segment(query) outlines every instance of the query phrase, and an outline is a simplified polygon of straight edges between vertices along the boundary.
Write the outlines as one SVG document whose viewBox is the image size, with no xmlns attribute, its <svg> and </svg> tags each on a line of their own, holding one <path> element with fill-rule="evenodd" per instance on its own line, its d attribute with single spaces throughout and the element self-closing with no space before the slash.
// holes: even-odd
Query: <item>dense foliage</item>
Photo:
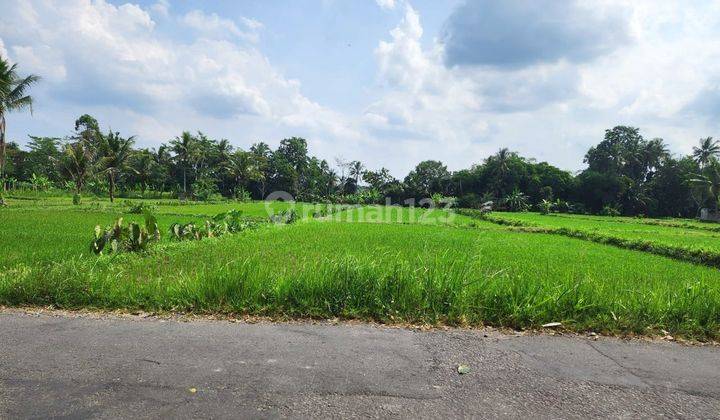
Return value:
<svg viewBox="0 0 720 420">
<path fill-rule="evenodd" d="M 227 139 L 214 140 L 201 133 L 186 132 L 155 149 L 134 148 L 134 136 L 124 137 L 113 131 L 103 132 L 97 120 L 89 115 L 83 115 L 75 121 L 74 135 L 64 138 L 31 136 L 24 149 L 5 140 L 6 113 L 31 108 L 32 98 L 26 92 L 38 79 L 36 75 L 18 76 L 17 67 L 0 57 L 0 206 L 6 189 L 30 189 L 38 191 L 56 188 L 74 191 L 74 203 L 80 204 L 82 192 L 109 196 L 112 202 L 116 195 L 162 197 L 164 193 L 183 199 L 212 200 L 223 196 L 244 200 L 265 198 L 272 191 L 287 191 L 298 201 L 362 204 L 380 203 L 434 205 L 443 203 L 468 208 L 479 208 L 492 201 L 495 208 L 513 211 L 524 211 L 533 208 L 542 212 L 598 213 L 608 215 L 695 216 L 702 207 L 719 212 L 720 181 L 719 144 L 710 137 L 701 140 L 690 157 L 672 157 L 662 138 L 644 139 L 638 128 L 621 126 L 606 130 L 603 141 L 589 149 L 585 157 L 586 169 L 575 175 L 546 163 L 525 158 L 504 148 L 468 169 L 451 173 L 441 161 L 429 160 L 420 162 L 402 181 L 394 178 L 386 168 L 371 171 L 362 162 L 337 159 L 335 170 L 327 161 L 311 156 L 305 139 L 296 137 L 283 139 L 275 151 L 262 141 L 245 150 L 234 148 Z"/>
<path fill-rule="evenodd" d="M 346 162 L 338 160 L 334 166 L 309 154 L 306 139 L 295 137 L 283 139 L 275 151 L 263 142 L 254 144 L 247 150 L 235 148 L 226 140 L 211 139 L 202 133 L 186 132 L 155 149 L 133 148 L 134 139 L 112 131 L 103 133 L 94 117 L 84 115 L 76 121 L 74 135 L 63 139 L 31 136 L 24 149 L 12 142 L 7 144 L 5 188 L 41 191 L 56 188 L 103 196 L 144 197 L 168 196 L 196 200 L 212 200 L 226 197 L 244 200 L 265 198 L 271 191 L 286 191 L 301 201 L 361 204 L 385 203 L 404 204 L 414 200 L 415 204 L 428 205 L 446 202 L 439 198 L 454 197 L 452 204 L 466 208 L 477 208 L 492 200 L 495 208 L 516 211 L 534 209 L 545 212 L 586 213 L 612 215 L 695 216 L 702 207 L 717 209 L 720 189 L 720 164 L 717 159 L 720 148 L 712 138 L 703 139 L 690 157 L 672 157 L 662 139 L 645 140 L 637 128 L 620 126 L 606 131 L 604 139 L 585 154 L 586 169 L 574 175 L 544 162 L 536 162 L 504 148 L 468 169 L 451 172 L 442 162 L 430 160 L 419 163 L 402 181 L 394 178 L 387 169 L 369 170 L 359 161 Z"/>
</svg>

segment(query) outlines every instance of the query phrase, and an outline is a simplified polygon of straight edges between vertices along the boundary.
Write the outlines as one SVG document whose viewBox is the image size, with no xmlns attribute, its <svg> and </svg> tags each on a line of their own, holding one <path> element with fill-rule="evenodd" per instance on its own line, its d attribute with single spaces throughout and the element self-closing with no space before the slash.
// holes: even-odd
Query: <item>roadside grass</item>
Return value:
<svg viewBox="0 0 720 420">
<path fill-rule="evenodd" d="M 624 248 L 647 252 L 715 267 L 720 267 L 720 233 L 706 230 L 673 226 L 652 225 L 644 223 L 631 223 L 627 220 L 621 221 L 614 221 L 610 218 L 595 220 L 583 217 L 559 217 L 555 215 L 544 215 L 536 213 L 510 213 L 494 212 L 483 219 L 485 220 L 528 232 L 556 234 Z M 475 215 L 473 211 L 462 210 L 462 214 Z"/>
<path fill-rule="evenodd" d="M 63 308 L 141 309 L 151 311 L 187 311 L 199 313 L 232 313 L 294 317 L 335 317 L 369 319 L 381 321 L 461 325 L 491 325 L 518 328 L 536 327 L 548 322 L 562 322 L 565 328 L 578 331 L 647 334 L 664 329 L 672 334 L 702 340 L 720 338 L 720 271 L 649 254 L 600 245 L 554 235 L 520 233 L 502 229 L 465 229 L 417 224 L 327 223 L 313 221 L 291 225 L 271 225 L 238 235 L 196 242 L 162 244 L 155 252 L 143 256 L 127 254 L 96 259 L 74 258 L 42 265 L 19 265 L 0 272 L 0 305 L 52 305 Z"/>
<path fill-rule="evenodd" d="M 45 209 L 14 209 L 0 209 L 0 267 L 7 267 L 20 263 L 29 264 L 59 261 L 83 255 L 93 255 L 90 251 L 90 245 L 95 225 L 104 227 L 113 223 L 118 217 L 122 217 L 127 221 L 143 221 L 143 215 L 92 211 Z M 187 223 L 193 221 L 201 221 L 194 217 L 180 216 L 157 215 L 158 222 L 161 234 L 165 236 L 171 223 L 176 222 Z"/>
</svg>

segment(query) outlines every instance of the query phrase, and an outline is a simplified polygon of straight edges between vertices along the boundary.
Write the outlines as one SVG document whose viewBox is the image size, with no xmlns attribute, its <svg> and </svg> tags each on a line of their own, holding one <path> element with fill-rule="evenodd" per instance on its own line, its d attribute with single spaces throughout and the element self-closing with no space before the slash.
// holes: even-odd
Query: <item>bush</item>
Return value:
<svg viewBox="0 0 720 420">
<path fill-rule="evenodd" d="M 554 211 L 560 213 L 570 213 L 572 210 L 573 206 L 568 203 L 567 201 L 560 199 L 556 199 L 552 204 L 552 211 Z"/>
<path fill-rule="evenodd" d="M 270 217 L 270 222 L 280 224 L 291 224 L 297 221 L 299 218 L 295 210 L 293 208 L 288 210 L 282 211 L 277 214 Z"/>
<path fill-rule="evenodd" d="M 195 198 L 201 201 L 206 201 L 220 197 L 218 188 L 215 181 L 211 178 L 206 177 L 202 177 L 192 184 L 192 191 Z"/>
<path fill-rule="evenodd" d="M 529 207 L 528 199 L 526 195 L 516 189 L 511 194 L 504 198 L 503 203 L 508 210 L 514 212 L 520 212 L 527 211 Z"/>
<path fill-rule="evenodd" d="M 242 202 L 246 202 L 251 201 L 251 196 L 250 192 L 249 192 L 243 188 L 239 188 L 235 193 L 235 199 L 238 201 Z"/>
<path fill-rule="evenodd" d="M 80 205 L 81 203 L 81 195 L 77 193 L 75 193 L 72 198 L 72 201 L 73 205 Z"/>
<path fill-rule="evenodd" d="M 621 215 L 620 211 L 616 206 L 607 204 L 609 205 L 604 206 L 601 212 L 601 215 L 615 217 Z"/>
<path fill-rule="evenodd" d="M 151 243 L 160 240 L 160 235 L 156 218 L 150 212 L 145 212 L 145 222 L 144 226 L 134 222 L 127 225 L 123 224 L 123 218 L 117 219 L 113 226 L 108 226 L 103 230 L 98 224 L 95 228 L 94 239 L 91 244 L 91 249 L 95 254 L 127 252 L 137 252 L 146 250 Z"/>
<path fill-rule="evenodd" d="M 134 203 L 128 200 L 123 203 L 127 208 L 126 212 L 130 214 L 143 214 L 146 212 L 154 212 L 157 208 L 156 206 L 143 202 Z"/>
<path fill-rule="evenodd" d="M 206 238 L 219 237 L 228 234 L 233 234 L 241 232 L 245 230 L 257 227 L 258 223 L 254 221 L 242 218 L 242 212 L 237 210 L 232 210 L 227 212 L 218 214 L 210 220 L 206 220 L 203 229 L 192 223 L 182 224 L 178 223 L 174 223 L 170 226 L 169 231 L 171 239 L 179 241 L 186 240 L 200 240 Z"/>
<path fill-rule="evenodd" d="M 439 208 L 451 208 L 456 206 L 459 200 L 455 197 L 449 196 L 444 196 L 438 193 L 434 193 L 436 194 L 432 194 L 431 198 L 434 207 Z"/>
<path fill-rule="evenodd" d="M 551 202 L 545 199 L 544 199 L 538 204 L 538 208 L 541 214 L 549 214 L 551 211 L 553 206 Z"/>
</svg>

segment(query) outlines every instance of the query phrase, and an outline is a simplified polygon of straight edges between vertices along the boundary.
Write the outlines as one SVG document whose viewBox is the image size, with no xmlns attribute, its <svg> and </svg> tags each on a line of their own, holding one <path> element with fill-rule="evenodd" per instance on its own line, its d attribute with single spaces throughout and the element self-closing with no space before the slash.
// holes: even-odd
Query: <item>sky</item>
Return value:
<svg viewBox="0 0 720 420">
<path fill-rule="evenodd" d="M 638 126 L 646 138 L 663 137 L 674 154 L 687 154 L 701 137 L 720 135 L 720 1 L 607 0 L 601 1 L 509 0 L 272 0 L 218 1 L 0 0 L 0 55 L 19 65 L 20 74 L 38 73 L 43 80 L 33 88 L 34 112 L 8 115 L 8 139 L 24 144 L 29 136 L 71 136 L 76 118 L 87 113 L 96 117 L 103 128 L 135 136 L 139 147 L 156 147 L 188 129 L 226 140 L 243 149 L 260 140 L 275 147 L 284 137 L 306 137 L 311 154 L 334 162 L 336 157 L 364 162 L 369 169 L 387 168 L 400 179 L 422 159 L 442 160 L 450 170 L 467 169 L 503 147 L 573 172 L 582 169 L 585 151 L 602 140 L 605 129 L 618 125 Z"/>
</svg>

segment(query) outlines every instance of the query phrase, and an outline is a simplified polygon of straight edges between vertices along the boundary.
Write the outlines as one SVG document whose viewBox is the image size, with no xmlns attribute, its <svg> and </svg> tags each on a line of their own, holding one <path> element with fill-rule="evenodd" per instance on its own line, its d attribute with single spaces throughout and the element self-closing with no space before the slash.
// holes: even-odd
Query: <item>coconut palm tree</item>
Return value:
<svg viewBox="0 0 720 420">
<path fill-rule="evenodd" d="M 158 166 L 155 161 L 153 153 L 147 149 L 141 149 L 133 152 L 129 160 L 129 167 L 140 185 L 141 191 L 141 196 L 143 197 L 148 187 L 157 173 Z"/>
<path fill-rule="evenodd" d="M 187 170 L 188 170 L 195 152 L 197 142 L 190 132 L 186 131 L 181 134 L 181 135 L 170 142 L 171 148 L 178 163 L 181 167 L 183 175 L 183 191 L 184 195 L 187 195 Z"/>
<path fill-rule="evenodd" d="M 168 146 L 162 144 L 155 150 L 151 151 L 155 165 L 158 169 L 154 178 L 155 187 L 162 193 L 165 189 L 165 184 L 169 176 L 169 171 L 172 158 Z"/>
<path fill-rule="evenodd" d="M 359 161 L 352 161 L 349 165 L 349 175 L 355 178 L 355 184 L 357 185 L 359 184 L 359 180 L 361 176 L 364 169 L 364 165 Z"/>
<path fill-rule="evenodd" d="M 716 157 L 720 154 L 720 143 L 716 141 L 711 137 L 706 137 L 708 138 L 700 139 L 699 146 L 693 147 L 693 152 L 692 154 L 697 163 L 702 167 L 704 167 L 710 162 L 711 158 Z"/>
<path fill-rule="evenodd" d="M 244 184 L 251 180 L 255 180 L 257 177 L 257 170 L 254 164 L 252 153 L 241 150 L 237 150 L 236 152 L 229 156 L 224 168 L 228 175 L 232 178 L 233 182 L 232 190 L 236 195 L 244 186 Z"/>
<path fill-rule="evenodd" d="M 690 180 L 694 194 L 700 197 L 699 202 L 701 206 L 709 200 L 712 200 L 713 209 L 716 215 L 720 212 L 720 161 L 712 156 L 703 170 L 696 178 Z"/>
<path fill-rule="evenodd" d="M 69 178 L 74 182 L 76 193 L 80 194 L 85 183 L 91 172 L 93 155 L 91 148 L 92 146 L 83 141 L 78 141 L 73 143 L 69 143 L 65 145 L 64 153 L 60 159 L 59 168 L 61 173 L 65 176 Z"/>
<path fill-rule="evenodd" d="M 134 136 L 127 138 L 122 138 L 119 133 L 110 131 L 103 141 L 101 153 L 100 166 L 104 172 L 108 174 L 110 202 L 114 201 L 115 184 L 122 172 L 127 166 L 128 161 L 132 153 L 132 146 L 135 140 Z"/>
<path fill-rule="evenodd" d="M 5 187 L 4 177 L 5 155 L 6 141 L 5 137 L 6 133 L 6 119 L 5 115 L 13 111 L 21 111 L 27 109 L 32 111 L 33 98 L 26 93 L 30 87 L 40 79 L 35 75 L 30 75 L 22 77 L 17 74 L 17 64 L 10 64 L 8 60 L 0 56 L 0 182 L 2 185 L 0 192 L 4 191 Z"/>
</svg>

